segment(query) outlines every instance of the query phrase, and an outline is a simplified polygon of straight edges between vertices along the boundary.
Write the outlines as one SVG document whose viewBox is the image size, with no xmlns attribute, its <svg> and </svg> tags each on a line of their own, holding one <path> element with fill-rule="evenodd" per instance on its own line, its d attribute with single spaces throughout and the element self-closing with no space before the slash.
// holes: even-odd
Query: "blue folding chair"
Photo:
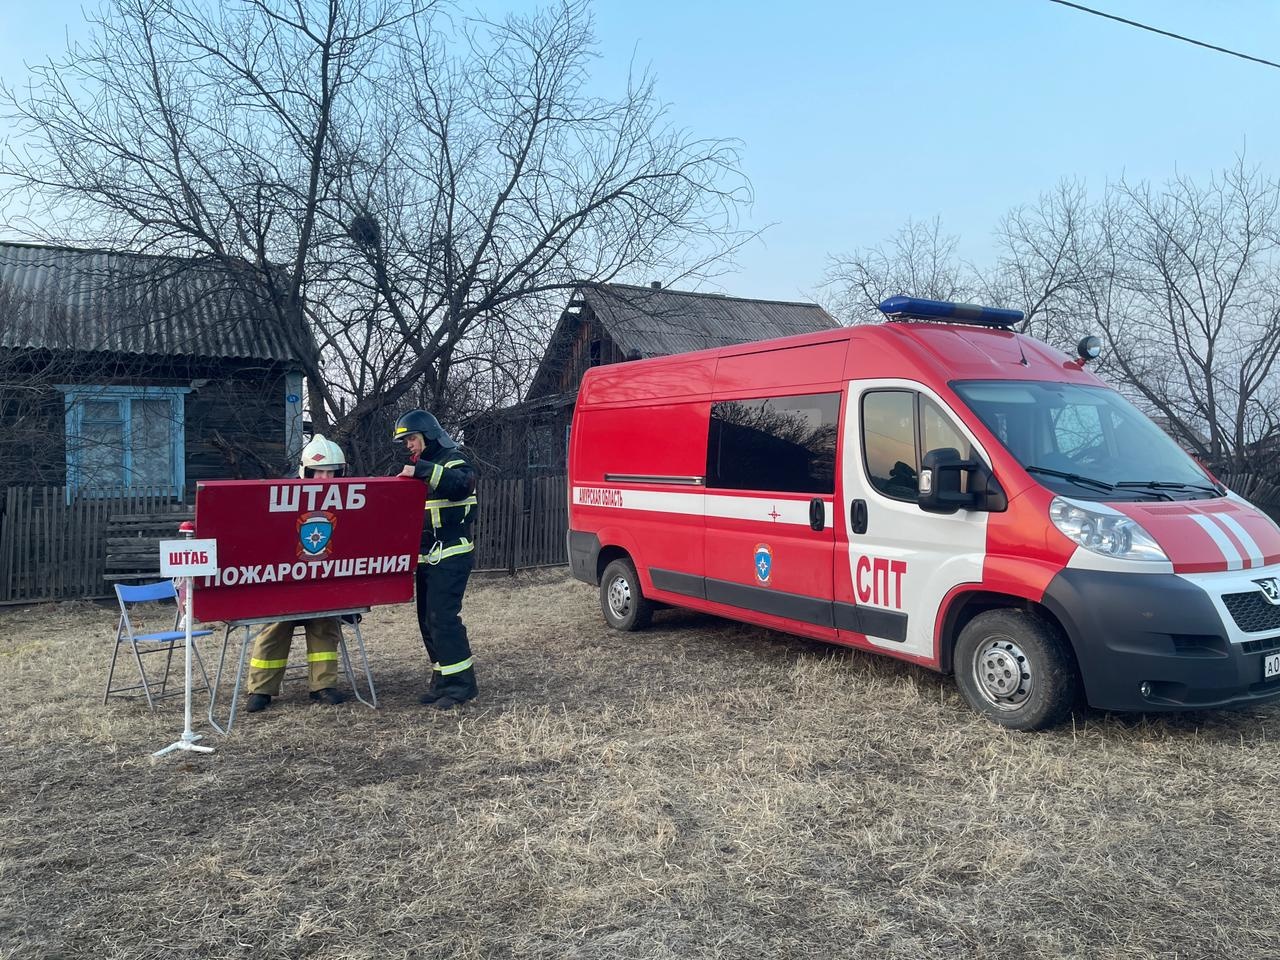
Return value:
<svg viewBox="0 0 1280 960">
<path fill-rule="evenodd" d="M 177 606 L 177 591 L 172 580 L 136 586 L 114 585 L 121 612 L 103 703 L 112 695 L 122 695 L 130 691 L 142 690 L 153 713 L 156 699 L 181 695 L 182 691 L 166 693 L 174 649 L 181 650 L 186 636 L 182 621 L 182 611 Z M 171 601 L 175 604 L 173 629 L 157 632 L 137 633 L 129 610 L 139 603 L 161 603 Z M 128 644 L 132 650 L 142 682 L 126 686 L 112 686 L 118 655 L 122 644 Z M 158 683 L 159 691 L 153 697 L 152 688 L 156 682 L 147 678 L 142 659 L 143 655 L 166 653 L 165 673 Z M 193 658 L 204 680 L 206 690 L 210 689 L 209 679 L 197 646 L 193 643 Z M 192 638 L 207 636 L 213 632 L 207 629 L 192 630 Z"/>
</svg>

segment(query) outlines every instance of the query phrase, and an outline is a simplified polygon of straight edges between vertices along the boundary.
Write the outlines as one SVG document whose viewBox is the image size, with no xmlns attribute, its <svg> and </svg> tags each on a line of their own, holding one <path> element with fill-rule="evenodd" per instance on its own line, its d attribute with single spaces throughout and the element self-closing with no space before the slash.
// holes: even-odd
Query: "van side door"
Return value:
<svg viewBox="0 0 1280 960">
<path fill-rule="evenodd" d="M 939 611 L 951 591 L 961 584 L 981 582 L 987 539 L 987 512 L 961 509 L 951 514 L 925 512 L 917 504 L 919 469 L 924 452 L 951 446 L 963 457 L 987 458 L 961 420 L 935 392 L 920 384 L 902 380 L 852 381 L 847 388 L 840 476 L 841 525 L 837 535 L 837 565 L 834 613 L 840 641 L 866 646 L 925 663 L 936 663 L 935 635 Z"/>
<path fill-rule="evenodd" d="M 705 599 L 734 609 L 732 616 L 823 639 L 835 639 L 832 599 L 835 536 L 832 523 L 841 393 L 837 390 L 802 392 L 802 387 L 786 394 L 715 399 L 711 409 L 705 499 Z"/>
</svg>

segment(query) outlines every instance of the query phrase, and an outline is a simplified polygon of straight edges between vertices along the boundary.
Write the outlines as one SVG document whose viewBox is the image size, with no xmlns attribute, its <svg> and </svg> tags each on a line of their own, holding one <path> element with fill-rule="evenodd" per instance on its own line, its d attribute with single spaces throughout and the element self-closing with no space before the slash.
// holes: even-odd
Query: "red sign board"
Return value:
<svg viewBox="0 0 1280 960">
<path fill-rule="evenodd" d="M 195 524 L 197 538 L 217 540 L 218 573 L 196 579 L 192 606 L 197 619 L 204 621 L 264 618 L 403 602 L 411 599 L 423 516 L 424 484 L 411 478 L 355 478 L 326 480 L 209 481 L 197 485 Z"/>
</svg>

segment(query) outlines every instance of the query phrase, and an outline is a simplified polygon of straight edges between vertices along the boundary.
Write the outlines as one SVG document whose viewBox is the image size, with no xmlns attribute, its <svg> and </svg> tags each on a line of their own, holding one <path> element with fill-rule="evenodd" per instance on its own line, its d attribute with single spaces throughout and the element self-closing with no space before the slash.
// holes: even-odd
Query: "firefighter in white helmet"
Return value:
<svg viewBox="0 0 1280 960">
<path fill-rule="evenodd" d="M 305 628 L 309 673 L 310 700 L 336 706 L 348 698 L 337 689 L 339 647 L 342 625 L 337 617 L 271 623 L 256 635 L 250 661 L 247 710 L 251 713 L 263 710 L 279 692 L 294 631 L 299 624 Z M 345 455 L 339 445 L 318 434 L 303 448 L 298 473 L 299 478 L 328 479 L 343 475 L 346 469 Z"/>
</svg>

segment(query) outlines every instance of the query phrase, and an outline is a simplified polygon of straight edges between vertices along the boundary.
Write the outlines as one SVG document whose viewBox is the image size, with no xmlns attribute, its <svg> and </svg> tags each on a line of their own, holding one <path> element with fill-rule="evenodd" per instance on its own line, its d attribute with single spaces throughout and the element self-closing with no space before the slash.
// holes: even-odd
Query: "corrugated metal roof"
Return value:
<svg viewBox="0 0 1280 960">
<path fill-rule="evenodd" d="M 840 326 L 835 319 L 817 304 L 753 299 L 620 284 L 593 284 L 580 287 L 580 295 L 621 350 L 628 356 L 654 357 L 820 331 Z"/>
<path fill-rule="evenodd" d="M 0 242 L 0 347 L 179 356 L 245 358 L 288 361 L 296 358 L 269 311 L 254 309 L 249 295 L 231 270 L 211 262 L 119 252 L 89 250 Z"/>
</svg>

